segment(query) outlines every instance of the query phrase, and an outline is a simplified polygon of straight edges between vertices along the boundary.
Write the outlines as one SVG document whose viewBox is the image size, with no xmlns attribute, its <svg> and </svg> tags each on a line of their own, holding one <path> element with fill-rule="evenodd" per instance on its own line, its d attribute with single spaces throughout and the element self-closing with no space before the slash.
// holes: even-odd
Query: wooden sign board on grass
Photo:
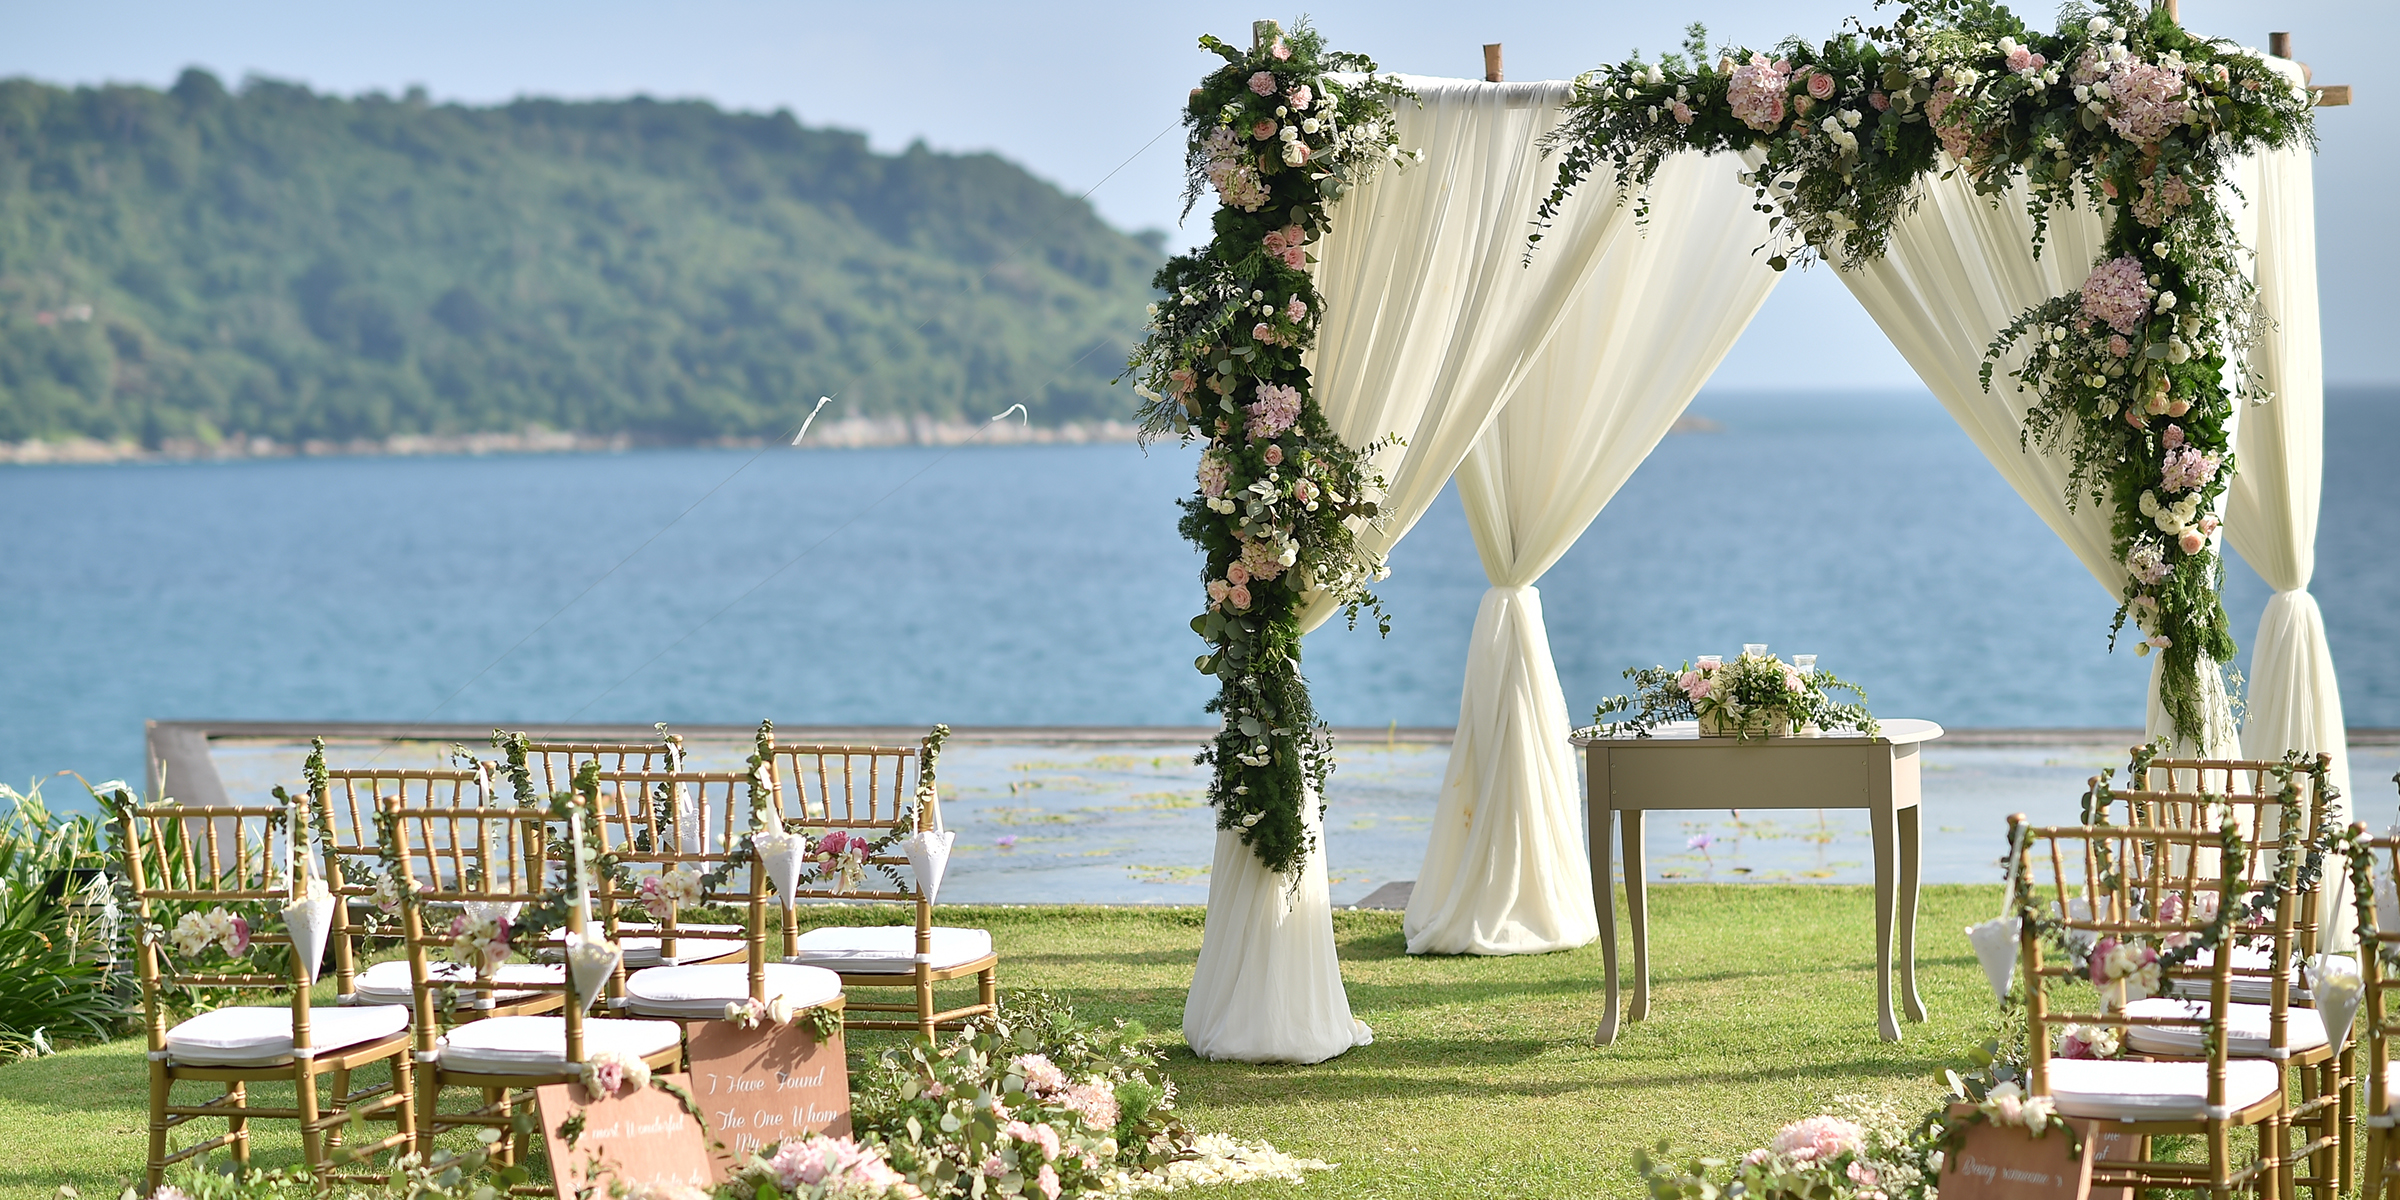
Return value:
<svg viewBox="0 0 2400 1200">
<path fill-rule="evenodd" d="M 634 1184 L 682 1183 L 706 1188 L 715 1180 L 706 1131 L 675 1096 L 651 1086 L 592 1101 L 582 1084 L 555 1084 L 536 1088 L 536 1103 L 559 1200 L 568 1200 L 597 1179 L 611 1178 Z M 580 1114 L 583 1124 L 571 1147 L 561 1133 L 561 1126 Z M 688 1076 L 670 1073 L 659 1077 L 689 1089 Z"/>
<path fill-rule="evenodd" d="M 784 1139 L 814 1133 L 845 1137 L 852 1131 L 845 1040 L 840 1033 L 821 1045 L 803 1020 L 779 1026 L 768 1021 L 748 1030 L 728 1020 L 687 1022 L 687 1041 L 694 1095 L 719 1143 L 719 1179 L 758 1150 Z"/>
<path fill-rule="evenodd" d="M 1969 1127 L 1962 1142 L 1946 1159 L 1937 1185 L 1943 1200 L 2091 1200 L 2090 1175 L 2098 1138 L 2083 1136 L 2081 1154 L 2073 1152 L 2066 1134 L 2055 1129 L 2036 1139 L 2020 1127 L 1980 1123 Z"/>
</svg>

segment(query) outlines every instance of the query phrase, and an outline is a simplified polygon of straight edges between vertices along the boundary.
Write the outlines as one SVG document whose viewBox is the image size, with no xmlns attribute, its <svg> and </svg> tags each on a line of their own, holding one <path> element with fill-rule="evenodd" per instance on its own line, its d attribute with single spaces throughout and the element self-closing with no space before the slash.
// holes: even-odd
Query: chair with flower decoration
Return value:
<svg viewBox="0 0 2400 1200">
<path fill-rule="evenodd" d="M 2360 1070 L 2366 1092 L 2360 1121 L 2365 1127 L 2365 1185 L 2360 1194 L 2378 1200 L 2400 1200 L 2400 1099 L 2400 1076 L 2396 1076 L 2393 1047 L 2400 1034 L 2400 1004 L 2395 1004 L 2394 993 L 2400 990 L 2400 894 L 2395 893 L 2394 880 L 2400 880 L 2400 827 L 2380 837 L 2367 837 L 2365 826 L 2353 824 L 2347 832 L 2351 884 L 2355 891 L 2361 966 L 2364 977 L 2365 1061 Z"/>
<path fill-rule="evenodd" d="M 297 1121 L 307 1167 L 321 1178 L 383 1179 L 343 1170 L 382 1151 L 405 1155 L 413 1145 L 414 1078 L 408 1054 L 408 1010 L 391 1005 L 316 1009 L 311 1003 L 336 902 L 311 863 L 303 801 L 263 805 L 144 805 L 122 789 L 105 796 L 121 833 L 120 855 L 137 913 L 136 971 L 142 991 L 149 1052 L 149 1140 L 144 1190 L 156 1190 L 168 1165 L 224 1147 L 245 1168 L 249 1160 L 251 1119 Z M 233 988 L 288 993 L 282 1004 L 220 1007 L 170 1025 L 169 989 Z M 392 1135 L 341 1151 L 336 1132 L 349 1121 L 388 1114 L 398 1125 Z M 225 1134 L 170 1152 L 170 1131 L 201 1117 L 226 1120 Z M 290 1108 L 252 1104 L 247 1085 L 271 1080 L 295 1086 Z M 188 1080 L 223 1085 L 220 1096 L 199 1104 L 175 1103 L 173 1087 Z M 388 1081 L 352 1092 L 351 1072 L 379 1063 L 389 1069 Z"/>
<path fill-rule="evenodd" d="M 754 838 L 773 824 L 775 809 L 770 789 L 752 772 L 606 771 L 586 762 L 573 783 L 594 816 L 601 914 L 614 938 L 618 912 L 629 904 L 644 907 L 656 922 L 668 962 L 636 970 L 621 965 L 611 986 L 610 1003 L 640 1017 L 683 1020 L 735 1019 L 751 1025 L 769 1013 L 780 1023 L 822 1007 L 837 1025 L 844 1005 L 840 978 L 822 967 L 765 960 L 767 876 L 754 849 Z M 683 910 L 712 900 L 741 903 L 746 911 L 744 961 L 677 965 L 672 957 Z M 739 885 L 733 874 L 746 863 Z"/>
<path fill-rule="evenodd" d="M 2194 795 L 2222 802 L 2242 818 L 2245 836 L 2262 848 L 2250 866 L 2248 885 L 2256 896 L 2288 853 L 2301 855 L 2291 887 L 2294 900 L 2293 962 L 2286 967 L 2288 1001 L 2296 1007 L 2295 1046 L 2305 1045 L 2317 1020 L 2315 986 L 2320 970 L 2355 978 L 2355 960 L 2347 955 L 2319 956 L 2330 931 L 2341 926 L 2339 871 L 2327 876 L 2320 838 L 2330 832 L 2341 793 L 2328 782 L 2331 756 L 2294 752 L 2280 761 L 2170 758 L 2155 744 L 2130 749 L 2127 777 L 2136 789 L 2183 796 L 2184 820 L 2190 820 Z M 2353 1182 L 2356 1073 L 2352 1046 L 2338 1037 L 2334 1049 L 2305 1052 L 2311 1063 L 2298 1073 L 2301 1097 L 2293 1112 L 2293 1126 L 2310 1131 L 2310 1147 L 2294 1159 L 2307 1167 L 2294 1183 L 2317 1194 L 2347 1195 Z M 2254 947 L 2234 948 L 2233 999 L 2242 1005 L 2271 1004 L 2274 969 Z M 2301 839 L 2285 847 L 2286 829 L 2297 829 Z M 2355 991 L 2344 986 L 2345 1003 L 2354 1003 Z"/>
<path fill-rule="evenodd" d="M 399 939 L 398 846 L 381 838 L 375 816 L 386 804 L 417 808 L 490 808 L 504 803 L 482 769 L 326 768 L 322 738 L 317 740 L 304 768 L 313 799 L 312 808 L 326 852 L 326 880 L 336 896 L 334 950 L 338 1003 L 398 1005 L 414 1012 L 416 984 L 406 955 L 368 965 L 367 947 L 376 940 Z M 461 964 L 439 964 L 435 1000 L 453 1020 L 555 1011 L 563 1001 L 559 992 L 524 990 L 519 984 L 562 982 L 563 966 L 511 961 L 499 965 L 488 980 Z"/>
<path fill-rule="evenodd" d="M 916 746 L 777 745 L 771 724 L 761 723 L 753 767 L 765 769 L 783 820 L 776 831 L 792 839 L 789 852 L 805 856 L 813 877 L 782 890 L 783 961 L 826 967 L 838 973 L 845 990 L 908 987 L 914 996 L 906 1003 L 848 1000 L 846 1023 L 849 1028 L 917 1031 L 926 1038 L 997 1011 L 997 956 L 988 930 L 935 925 L 934 904 L 955 834 L 942 827 L 935 767 L 948 726 L 937 726 Z M 914 919 L 911 925 L 830 925 L 799 931 L 797 901 L 852 904 L 878 902 L 910 906 Z M 972 976 L 977 980 L 977 999 L 944 1009 L 936 1005 L 935 985 Z"/>
<path fill-rule="evenodd" d="M 680 1058 L 681 1028 L 671 1022 L 586 1017 L 586 1010 L 616 966 L 615 949 L 590 931 L 589 869 L 582 834 L 590 814 L 571 793 L 546 806 L 413 805 L 396 796 L 385 796 L 377 821 L 398 849 L 402 924 L 416 997 L 414 1040 L 421 1096 L 416 1109 L 420 1144 L 430 1145 L 445 1130 L 479 1127 L 496 1130 L 498 1161 L 512 1161 L 513 1110 L 540 1085 L 581 1082 L 596 1067 L 646 1070 L 669 1067 Z M 478 987 L 491 978 L 513 947 L 558 924 L 566 927 L 567 964 L 558 982 L 526 982 L 522 990 L 562 993 L 563 1003 L 555 1015 L 495 1015 L 443 1029 L 444 1010 L 434 997 L 453 981 L 434 959 L 442 954 L 475 973 Z M 453 1087 L 479 1092 L 483 1103 L 465 1112 L 443 1112 L 440 1100 Z"/>
<path fill-rule="evenodd" d="M 596 763 L 603 772 L 681 771 L 685 762 L 681 736 L 666 733 L 661 723 L 659 741 L 610 742 L 555 739 L 535 740 L 522 733 L 493 732 L 492 743 L 503 752 L 501 760 L 486 764 L 486 769 L 512 787 L 520 804 L 571 790 L 582 766 Z M 654 923 L 630 922 L 611 931 L 630 971 L 654 966 L 736 962 L 743 955 L 743 928 L 737 925 L 683 923 L 681 939 L 666 937 Z M 672 797 L 661 801 L 672 808 Z"/>
<path fill-rule="evenodd" d="M 2248 845 L 2231 825 L 2216 832 L 2107 824 L 2036 828 L 2020 813 L 2009 818 L 2017 868 L 2020 970 L 2026 999 L 2029 1097 L 2068 1119 L 2101 1121 L 2145 1148 L 2162 1135 L 2198 1135 L 2208 1152 L 2205 1164 L 2159 1161 L 2147 1157 L 2101 1160 L 2093 1166 L 2093 1188 L 2180 1188 L 2222 1196 L 2254 1186 L 2263 1197 L 2289 1195 L 2284 1154 L 2287 1029 L 2271 1012 L 2261 1057 L 2234 1057 L 2229 1044 L 2245 1033 L 2230 1020 L 2231 956 L 2214 955 L 2202 966 L 2197 951 L 2229 940 L 2243 896 Z M 2053 1046 L 2069 1039 L 2086 1047 L 2129 1041 L 2137 1029 L 2145 1038 L 2174 1037 L 2206 1051 L 2197 1059 L 2054 1057 Z M 2205 981 L 2208 995 L 2203 1003 L 2136 1015 L 2133 1005 L 2170 989 L 2179 980 Z M 2053 1009 L 2050 984 L 2091 983 L 2097 993 L 2087 1012 Z M 2231 1133 L 2246 1128 L 2256 1132 L 2256 1152 L 2246 1165 L 2234 1163 Z M 2288 905 L 2263 934 L 2279 956 L 2289 943 Z M 2054 967 L 2045 961 L 2045 941 L 2054 941 L 2063 961 Z M 2069 904 L 2079 888 L 2084 904 Z"/>
</svg>

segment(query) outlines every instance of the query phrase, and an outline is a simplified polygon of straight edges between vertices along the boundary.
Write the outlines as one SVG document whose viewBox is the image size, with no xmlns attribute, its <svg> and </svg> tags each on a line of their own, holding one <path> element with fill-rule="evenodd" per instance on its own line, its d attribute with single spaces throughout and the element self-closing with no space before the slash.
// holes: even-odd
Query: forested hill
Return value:
<svg viewBox="0 0 2400 1200">
<path fill-rule="evenodd" d="M 343 98 L 255 78 L 234 91 L 194 69 L 167 91 L 0 81 L 0 439 L 84 437 L 158 444 L 230 436 L 334 440 L 542 428 L 666 441 L 787 433 L 821 393 L 838 395 L 841 415 L 980 419 L 1023 399 L 1039 424 L 1122 417 L 1132 409 L 1127 387 L 1109 386 L 1140 326 L 1158 246 L 1105 226 L 1085 204 L 994 155 L 874 154 L 860 134 L 804 127 L 789 114 L 730 114 L 703 102 L 525 100 L 495 108 L 427 104 L 421 94 Z"/>
</svg>

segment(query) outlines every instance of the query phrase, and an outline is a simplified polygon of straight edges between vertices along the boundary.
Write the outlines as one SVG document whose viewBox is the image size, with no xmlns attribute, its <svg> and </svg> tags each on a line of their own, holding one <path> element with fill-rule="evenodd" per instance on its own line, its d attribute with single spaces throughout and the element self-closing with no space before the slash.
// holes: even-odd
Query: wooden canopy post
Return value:
<svg viewBox="0 0 2400 1200">
<path fill-rule="evenodd" d="M 1279 22 L 1270 19 L 1253 21 L 1253 50 L 1263 49 L 1272 45 L 1280 36 Z"/>
<path fill-rule="evenodd" d="M 2305 63 L 2297 61 L 2293 54 L 2291 33 L 2277 30 L 2269 35 L 2269 53 L 2274 57 L 2293 61 L 2302 69 L 2305 87 L 2316 97 L 2316 105 L 2320 107 L 2346 106 L 2352 103 L 2350 85 L 2313 86 L 2313 70 Z"/>
<path fill-rule="evenodd" d="M 1498 83 L 1503 81 L 1502 54 L 1502 43 L 1497 43 L 1483 44 L 1484 77 L 1487 82 Z"/>
</svg>

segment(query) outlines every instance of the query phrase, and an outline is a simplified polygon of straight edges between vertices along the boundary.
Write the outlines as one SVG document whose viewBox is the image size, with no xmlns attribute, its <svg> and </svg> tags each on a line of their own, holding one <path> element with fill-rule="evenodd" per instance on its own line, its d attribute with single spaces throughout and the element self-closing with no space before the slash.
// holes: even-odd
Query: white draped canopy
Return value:
<svg viewBox="0 0 2400 1200">
<path fill-rule="evenodd" d="M 1311 362 L 1316 396 L 1336 431 L 1354 446 L 1400 435 L 1377 461 L 1388 482 L 1384 519 L 1360 536 L 1379 552 L 1399 542 L 1454 475 L 1489 582 L 1470 641 L 1459 725 L 1422 869 L 1404 921 L 1410 953 L 1527 953 L 1584 945 L 1597 934 L 1568 718 L 1534 587 L 1662 438 L 1761 306 L 1775 279 L 1752 252 L 1767 236 L 1732 157 L 1679 156 L 1660 171 L 1645 222 L 1600 178 L 1584 185 L 1527 263 L 1523 241 L 1555 166 L 1537 144 L 1557 123 L 1570 86 L 1407 78 L 1423 102 L 1396 110 L 1401 146 L 1423 151 L 1423 165 L 1387 173 L 1344 199 L 1316 255 L 1325 308 Z M 2245 162 L 2238 173 L 2263 306 L 2276 324 L 2252 355 L 2276 398 L 2236 426 L 2238 468 L 2223 536 L 2275 589 L 2254 644 L 2246 727 L 2236 732 L 2222 687 L 2210 694 L 2204 753 L 2274 758 L 2291 748 L 2335 754 L 2338 786 L 2347 786 L 2344 727 L 2321 615 L 2308 591 L 2321 475 L 2322 400 L 2309 157 L 2297 149 Z M 1926 180 L 1924 203 L 1894 231 L 1890 253 L 1840 277 L 1977 446 L 2114 598 L 2125 582 L 2104 509 L 2066 503 L 2064 464 L 2019 442 L 2026 399 L 2004 385 L 1985 393 L 1976 374 L 1994 334 L 2026 308 L 2079 287 L 2102 240 L 2101 217 L 2087 210 L 2054 214 L 2047 250 L 2035 259 L 2021 195 L 1978 197 L 1962 178 Z M 1295 880 L 1268 874 L 1233 833 L 1218 835 L 1204 943 L 1185 1013 L 1185 1038 L 1203 1058 L 1319 1062 L 1368 1039 L 1341 990 L 1321 842 Z M 2148 729 L 2169 733 L 2153 684 Z M 1311 629 L 1333 614 L 1326 603 L 1305 615 Z"/>
</svg>

